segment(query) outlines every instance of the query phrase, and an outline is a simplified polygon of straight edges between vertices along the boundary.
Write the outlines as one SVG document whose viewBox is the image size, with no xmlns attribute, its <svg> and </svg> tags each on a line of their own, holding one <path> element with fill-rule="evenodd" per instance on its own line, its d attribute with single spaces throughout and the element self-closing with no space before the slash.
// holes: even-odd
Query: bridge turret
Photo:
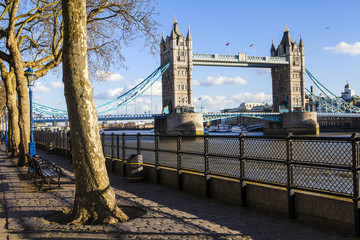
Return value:
<svg viewBox="0 0 360 240">
<path fill-rule="evenodd" d="M 272 39 L 271 51 L 270 52 L 272 57 L 276 56 L 276 52 L 274 44 L 274 39 Z"/>
<path fill-rule="evenodd" d="M 286 27 L 281 41 L 277 49 L 272 47 L 270 52 L 272 56 L 285 57 L 289 60 L 289 65 L 285 65 L 272 68 L 273 106 L 274 112 L 288 112 L 305 110 L 305 87 L 304 83 L 305 73 L 304 47 L 302 38 L 300 38 L 300 46 L 298 43 L 294 42 L 290 34 L 288 27 Z"/>
</svg>

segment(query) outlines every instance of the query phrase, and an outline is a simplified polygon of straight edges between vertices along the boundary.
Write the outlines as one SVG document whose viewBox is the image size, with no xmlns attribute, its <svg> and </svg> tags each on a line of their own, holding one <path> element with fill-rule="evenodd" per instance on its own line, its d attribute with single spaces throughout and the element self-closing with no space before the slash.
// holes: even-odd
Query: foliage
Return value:
<svg viewBox="0 0 360 240">
<path fill-rule="evenodd" d="M 155 34 L 158 24 L 153 17 L 157 15 L 154 1 L 148 0 L 87 0 L 87 6 L 88 54 L 90 71 L 95 72 L 98 70 L 108 70 L 110 66 L 123 67 L 124 56 L 121 53 L 121 48 L 125 45 L 130 45 L 137 37 L 143 37 L 145 41 L 145 46 L 149 47 L 152 54 L 157 48 L 157 37 Z M 21 1 L 20 6 L 15 20 L 15 34 L 18 46 L 21 52 L 21 56 L 24 63 L 24 67 L 33 67 L 39 77 L 43 76 L 50 70 L 58 66 L 61 62 L 63 38 L 63 21 L 62 16 L 61 1 L 57 0 L 43 1 L 45 0 L 33 0 L 29 1 Z M 9 53 L 5 51 L 9 17 L 9 13 L 15 0 L 11 1 L 4 1 L 0 6 L 0 44 L 2 51 L 0 51 L 0 58 L 6 62 L 11 63 Z"/>
</svg>

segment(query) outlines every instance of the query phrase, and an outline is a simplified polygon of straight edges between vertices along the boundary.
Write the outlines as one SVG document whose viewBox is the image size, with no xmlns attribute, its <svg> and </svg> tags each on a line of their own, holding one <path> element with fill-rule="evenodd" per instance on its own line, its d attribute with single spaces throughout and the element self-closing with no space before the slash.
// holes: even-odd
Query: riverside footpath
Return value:
<svg viewBox="0 0 360 240">
<path fill-rule="evenodd" d="M 81 226 L 52 224 L 47 221 L 48 217 L 59 211 L 68 210 L 72 206 L 74 199 L 74 177 L 70 160 L 56 155 L 48 155 L 44 152 L 38 150 L 37 154 L 61 167 L 65 176 L 61 180 L 61 189 L 48 189 L 46 184 L 43 191 L 37 191 L 37 187 L 27 178 L 27 167 L 21 168 L 16 167 L 17 160 L 9 158 L 4 149 L 4 145 L 0 145 L 0 240 L 5 239 L 154 239 L 334 239 L 356 239 L 355 237 L 347 236 L 332 232 L 315 228 L 296 221 L 271 216 L 236 206 L 223 204 L 193 195 L 144 182 L 130 183 L 123 177 L 109 173 L 110 182 L 115 191 L 119 207 L 140 209 L 145 213 L 127 222 L 104 226 L 90 225 Z"/>
</svg>

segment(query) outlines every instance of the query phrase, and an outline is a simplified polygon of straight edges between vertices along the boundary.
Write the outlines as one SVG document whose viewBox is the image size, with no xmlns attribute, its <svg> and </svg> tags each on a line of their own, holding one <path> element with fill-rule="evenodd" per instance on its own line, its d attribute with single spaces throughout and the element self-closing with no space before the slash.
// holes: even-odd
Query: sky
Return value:
<svg viewBox="0 0 360 240">
<path fill-rule="evenodd" d="M 299 42 L 301 33 L 305 47 L 305 64 L 307 69 L 332 92 L 340 96 L 347 81 L 356 94 L 360 95 L 360 33 L 359 29 L 360 17 L 359 11 L 360 5 L 360 0 L 317 0 L 288 1 L 278 0 L 229 0 L 225 1 L 211 0 L 158 0 L 156 5 L 160 16 L 154 17 L 160 25 L 158 33 L 160 43 L 162 31 L 165 36 L 169 36 L 175 15 L 181 32 L 185 37 L 189 26 L 193 41 L 193 53 L 231 54 L 235 55 L 244 51 L 247 55 L 264 56 L 270 56 L 270 49 L 273 38 L 276 49 L 287 26 L 294 41 Z M 266 69 L 193 66 L 193 92 L 194 104 L 198 113 L 203 106 L 203 112 L 218 112 L 224 108 L 236 108 L 243 102 L 266 102 L 272 104 L 272 88 L 270 72 Z M 112 100 L 149 75 L 160 65 L 160 54 L 154 55 L 149 54 L 149 49 L 144 48 L 144 39 L 139 38 L 134 41 L 131 46 L 123 48 L 126 69 L 117 69 L 114 65 L 107 74 L 106 82 L 93 81 L 95 105 L 98 106 Z M 34 91 L 34 101 L 47 106 L 65 110 L 66 106 L 62 81 L 61 68 L 55 73 L 51 73 L 37 80 Z M 160 80 L 143 95 L 127 105 L 110 114 L 131 114 L 148 112 L 161 113 L 161 85 Z M 308 76 L 304 85 L 308 88 L 312 85 Z"/>
</svg>

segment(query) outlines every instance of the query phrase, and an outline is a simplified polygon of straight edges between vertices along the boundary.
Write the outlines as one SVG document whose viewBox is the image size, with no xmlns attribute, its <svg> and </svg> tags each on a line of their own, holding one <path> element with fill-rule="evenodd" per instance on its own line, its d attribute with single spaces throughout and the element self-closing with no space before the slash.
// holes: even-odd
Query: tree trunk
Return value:
<svg viewBox="0 0 360 240">
<path fill-rule="evenodd" d="M 6 98 L 6 103 L 8 110 L 8 146 L 7 150 L 11 155 L 9 156 L 14 157 L 18 157 L 19 155 L 20 132 L 19 127 L 19 121 L 18 110 L 16 102 L 16 85 L 15 76 L 12 74 L 7 74 L 7 76 L 1 78 L 3 79 L 5 84 Z"/>
<path fill-rule="evenodd" d="M 6 44 L 10 54 L 10 65 L 13 67 L 16 79 L 16 88 L 18 99 L 19 121 L 20 133 L 19 156 L 18 166 L 24 166 L 27 161 L 25 154 L 29 152 L 30 132 L 30 128 L 29 99 L 27 86 L 27 82 L 26 78 L 24 74 L 24 69 L 20 50 L 18 47 L 16 38 L 15 33 L 15 23 L 17 11 L 19 4 L 20 0 L 15 0 L 12 7 L 10 14 L 9 21 L 9 27 L 7 31 L 8 35 Z"/>
<path fill-rule="evenodd" d="M 29 98 L 27 86 L 27 82 L 24 75 L 24 71 L 21 64 L 20 68 L 15 69 L 16 81 L 16 87 L 18 99 L 19 121 L 20 134 L 19 153 L 19 157 L 18 166 L 23 166 L 27 163 L 27 159 L 25 155 L 27 153 L 29 153 L 30 131 L 30 123 Z"/>
<path fill-rule="evenodd" d="M 70 223 L 79 224 L 86 224 L 96 223 L 101 224 L 114 223 L 120 221 L 127 221 L 128 217 L 120 210 L 116 204 L 114 192 L 110 185 L 105 164 L 105 159 L 103 155 L 100 138 L 97 115 L 93 97 L 93 89 L 90 82 L 88 66 L 87 51 L 86 10 L 86 1 L 80 0 L 63 0 L 64 38 L 63 67 L 63 79 L 68 112 L 71 129 L 72 155 L 76 189 L 74 207 L 70 219 Z"/>
</svg>

